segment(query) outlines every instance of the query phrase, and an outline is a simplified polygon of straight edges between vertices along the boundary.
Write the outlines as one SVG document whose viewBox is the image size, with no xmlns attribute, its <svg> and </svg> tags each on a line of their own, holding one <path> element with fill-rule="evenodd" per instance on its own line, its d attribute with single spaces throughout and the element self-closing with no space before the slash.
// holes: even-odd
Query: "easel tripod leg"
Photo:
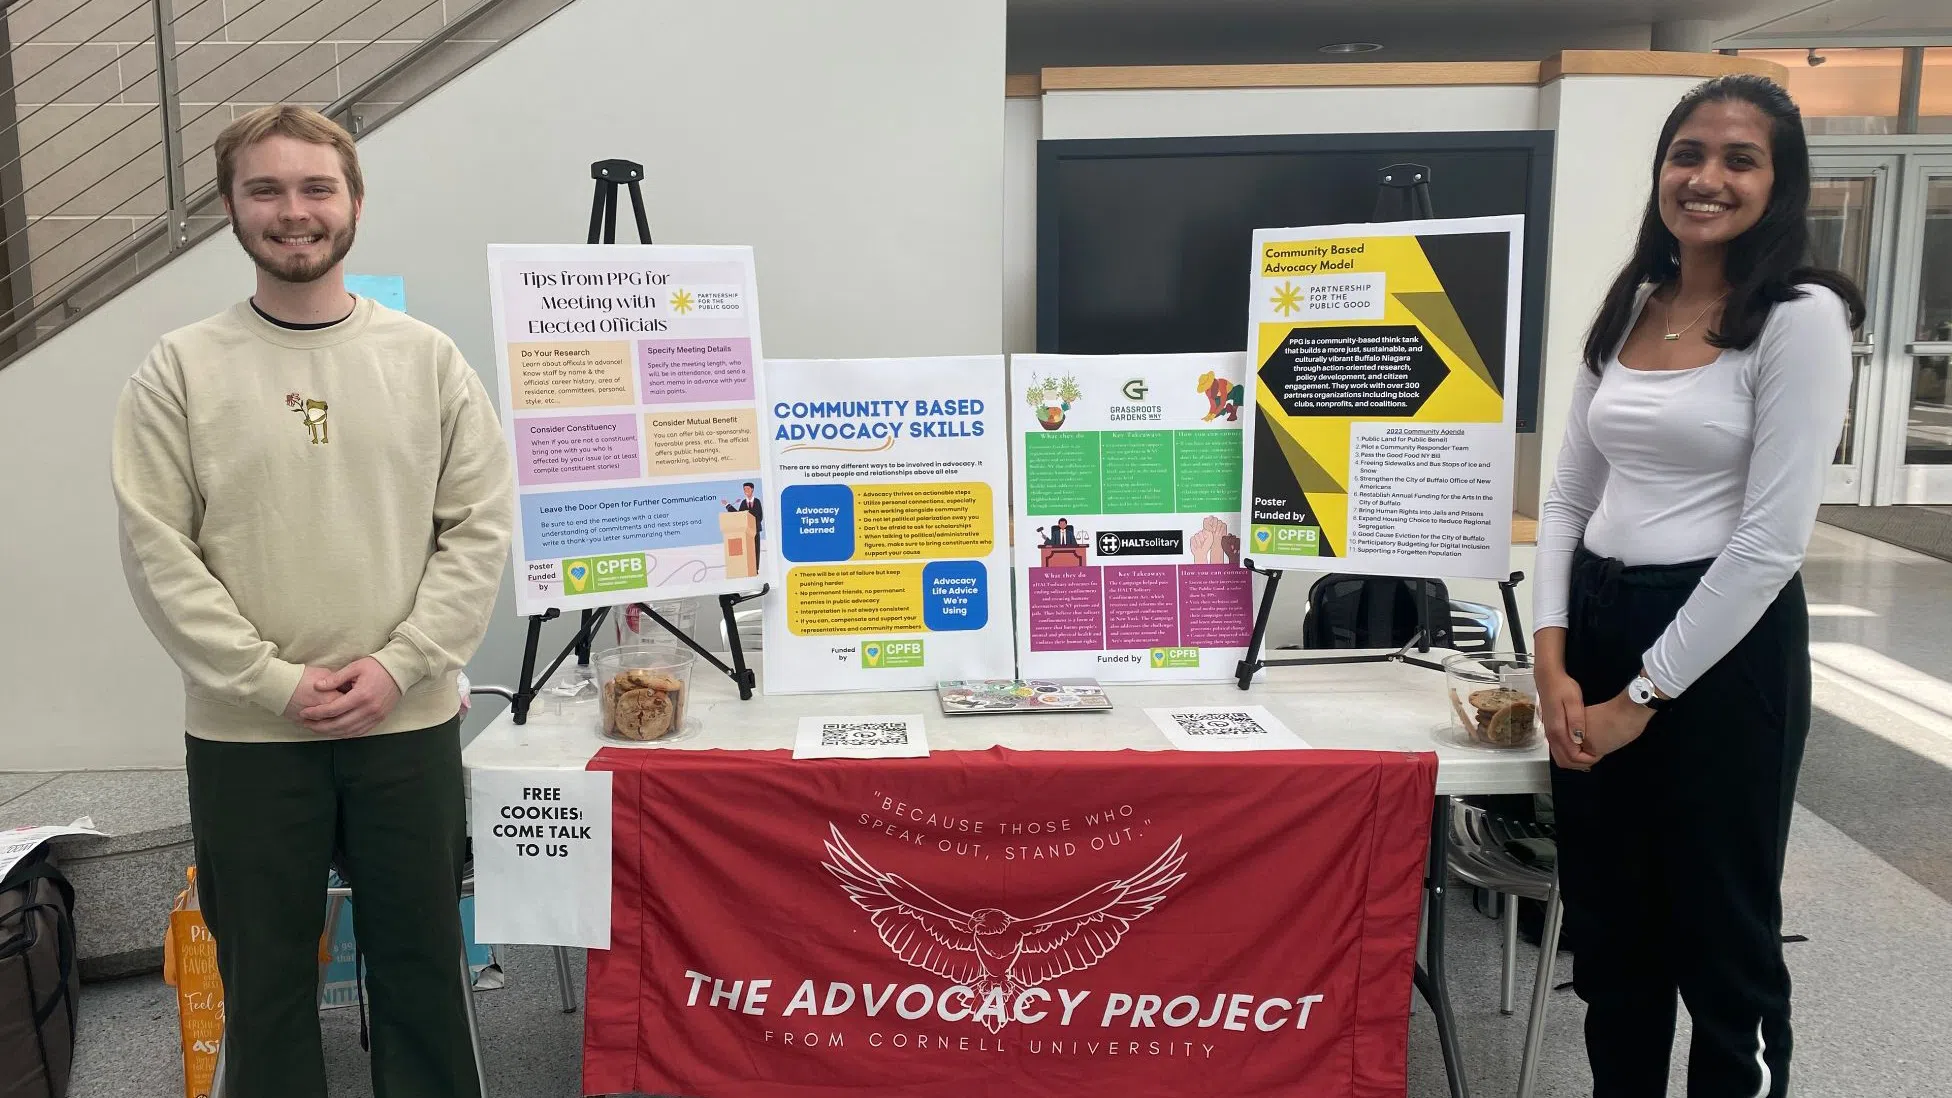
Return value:
<svg viewBox="0 0 1952 1098">
<path fill-rule="evenodd" d="M 653 243 L 639 181 L 634 179 L 628 185 L 640 242 L 647 245 Z"/>
<path fill-rule="evenodd" d="M 1254 675 L 1262 668 L 1262 650 L 1268 625 L 1273 609 L 1281 570 L 1272 570 L 1262 573 L 1265 578 L 1264 588 L 1251 633 L 1250 644 L 1244 657 L 1237 666 L 1236 678 L 1239 689 L 1244 691 L 1249 689 Z"/>
<path fill-rule="evenodd" d="M 1438 795 L 1434 801 L 1425 890 L 1425 964 L 1418 966 L 1415 975 L 1416 986 L 1432 1010 L 1452 1098 L 1468 1098 L 1469 1093 L 1455 1016 L 1449 996 L 1445 960 L 1445 906 L 1447 890 L 1449 821 L 1451 810 L 1451 797 Z"/>
<path fill-rule="evenodd" d="M 541 615 L 531 615 L 528 619 L 523 659 L 516 692 L 511 704 L 514 722 L 518 725 L 525 724 L 529 709 L 535 695 L 535 666 L 537 659 L 542 628 L 545 617 Z"/>
<path fill-rule="evenodd" d="M 738 595 L 728 593 L 718 596 L 725 626 L 725 634 L 733 671 L 732 677 L 738 689 L 741 700 L 751 700 L 757 676 L 747 666 L 736 619 L 735 609 L 742 600 Z"/>
<path fill-rule="evenodd" d="M 583 611 L 575 644 L 578 666 L 588 666 L 594 641 L 596 611 L 587 609 Z"/>
</svg>

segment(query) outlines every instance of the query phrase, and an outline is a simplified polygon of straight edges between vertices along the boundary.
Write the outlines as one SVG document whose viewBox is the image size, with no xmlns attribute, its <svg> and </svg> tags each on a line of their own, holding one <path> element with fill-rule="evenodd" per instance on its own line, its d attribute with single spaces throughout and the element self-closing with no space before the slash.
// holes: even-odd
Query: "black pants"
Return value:
<svg viewBox="0 0 1952 1098">
<path fill-rule="evenodd" d="M 1807 613 L 1800 577 L 1793 577 L 1751 631 L 1729 654 L 1652 719 L 1642 737 L 1585 772 L 1551 769 L 1567 932 L 1573 943 L 1576 991 L 1587 1004 L 1586 1036 L 1596 1098 L 1660 1098 L 1666 1094 L 1678 990 L 1694 1024 L 1686 1093 L 1692 1098 L 1782 1098 L 1787 1092 L 1791 1044 L 1789 976 L 1781 950 L 1781 879 L 1794 790 L 1809 724 L 1810 674 Z M 1626 568 L 1581 550 L 1573 572 L 1565 663 L 1590 706 L 1614 698 L 1638 674 L 1643 654 L 1667 627 L 1701 577 L 1707 564 Z"/>
<path fill-rule="evenodd" d="M 226 743 L 187 738 L 187 770 L 200 903 L 216 944 L 225 998 L 226 1098 L 323 1098 L 327 1092 L 318 1018 L 319 941 L 326 916 L 326 874 L 335 854 L 354 888 L 354 929 L 366 962 L 372 1009 L 372 1080 L 377 1098 L 479 1098 L 463 995 L 463 942 L 458 907 L 465 854 L 465 808 L 457 718 L 432 729 L 350 739 L 287 743 Z"/>
</svg>

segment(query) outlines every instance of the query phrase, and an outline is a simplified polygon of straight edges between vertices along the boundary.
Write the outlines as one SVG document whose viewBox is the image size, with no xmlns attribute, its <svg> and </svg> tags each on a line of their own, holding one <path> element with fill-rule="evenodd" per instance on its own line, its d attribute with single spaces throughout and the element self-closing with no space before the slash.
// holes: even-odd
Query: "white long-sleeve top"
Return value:
<svg viewBox="0 0 1952 1098">
<path fill-rule="evenodd" d="M 1643 667 L 1662 694 L 1676 697 L 1728 653 L 1747 634 L 1802 563 L 1844 419 L 1851 383 L 1851 334 L 1844 302 L 1827 288 L 1806 284 L 1803 297 L 1774 306 L 1757 341 L 1746 350 L 1726 350 L 1710 364 L 1689 370 L 1653 371 L 1625 367 L 1614 352 L 1599 375 L 1581 365 L 1554 478 L 1542 510 L 1536 567 L 1535 620 L 1537 627 L 1567 626 L 1572 559 L 1579 545 L 1630 566 L 1714 560 L 1671 624 L 1643 656 Z M 1643 290 L 1627 331 L 1649 294 Z"/>
</svg>

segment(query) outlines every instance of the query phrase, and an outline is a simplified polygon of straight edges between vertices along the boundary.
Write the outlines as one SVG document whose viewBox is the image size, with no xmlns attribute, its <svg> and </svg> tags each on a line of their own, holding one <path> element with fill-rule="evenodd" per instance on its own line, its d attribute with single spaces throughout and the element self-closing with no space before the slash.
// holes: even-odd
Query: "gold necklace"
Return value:
<svg viewBox="0 0 1952 1098">
<path fill-rule="evenodd" d="M 1667 331 L 1666 329 L 1671 322 L 1672 302 L 1663 303 L 1664 317 L 1664 341 L 1677 341 L 1681 335 L 1686 333 L 1702 320 L 1706 315 L 1720 304 L 1729 295 L 1726 291 L 1707 307 L 1690 323 L 1678 331 Z"/>
</svg>

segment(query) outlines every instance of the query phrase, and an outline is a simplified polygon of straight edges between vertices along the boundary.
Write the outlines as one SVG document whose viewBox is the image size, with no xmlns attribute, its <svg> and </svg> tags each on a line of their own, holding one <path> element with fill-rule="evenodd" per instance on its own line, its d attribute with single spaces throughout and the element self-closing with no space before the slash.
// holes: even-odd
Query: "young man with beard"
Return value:
<svg viewBox="0 0 1952 1098">
<path fill-rule="evenodd" d="M 215 939 L 226 998 L 226 1082 L 228 1098 L 296 1098 L 326 1094 L 315 996 L 327 870 L 336 860 L 356 888 L 355 929 L 366 958 L 373 1013 L 372 1074 L 377 1094 L 475 1098 L 480 1092 L 466 1022 L 458 900 L 466 844 L 456 676 L 482 639 L 504 567 L 512 519 L 512 464 L 484 386 L 449 339 L 429 326 L 346 293 L 342 269 L 362 208 L 363 184 L 351 136 L 316 111 L 280 105 L 255 111 L 231 124 L 217 140 L 218 180 L 235 235 L 258 267 L 256 294 L 227 311 L 164 336 L 121 394 L 111 458 L 128 586 L 149 627 L 183 672 L 187 699 L 186 764 L 201 907 Z"/>
</svg>

